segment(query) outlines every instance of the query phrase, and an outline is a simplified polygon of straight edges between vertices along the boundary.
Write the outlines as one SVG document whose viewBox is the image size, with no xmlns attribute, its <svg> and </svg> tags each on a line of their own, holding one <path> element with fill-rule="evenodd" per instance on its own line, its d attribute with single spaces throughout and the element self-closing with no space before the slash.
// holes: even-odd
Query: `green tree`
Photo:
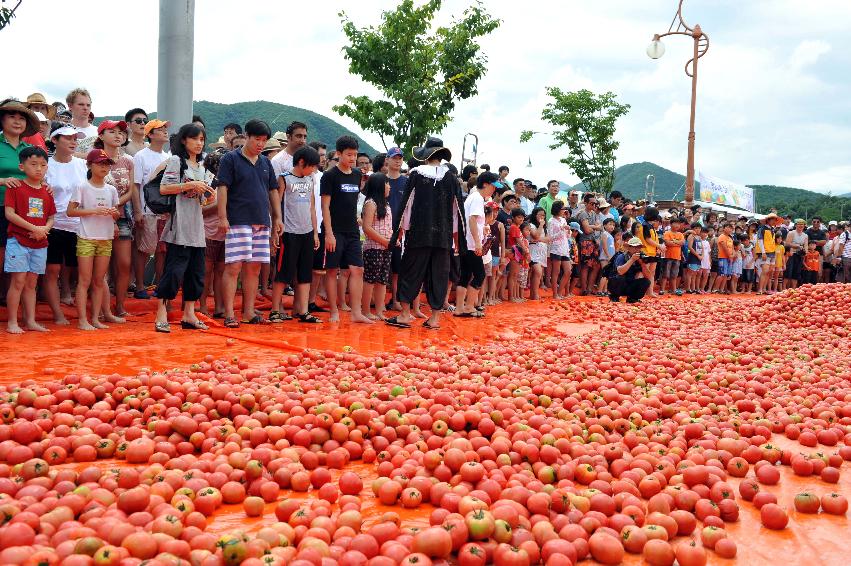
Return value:
<svg viewBox="0 0 851 566">
<path fill-rule="evenodd" d="M 629 111 L 630 106 L 616 102 L 616 95 L 610 92 L 599 95 L 585 89 L 575 92 L 564 92 L 557 87 L 547 87 L 546 93 L 554 99 L 547 104 L 542 112 L 542 119 L 556 128 L 552 133 L 555 142 L 549 146 L 552 151 L 567 146 L 568 155 L 560 160 L 571 168 L 576 175 L 588 186 L 591 191 L 608 195 L 614 182 L 615 153 L 620 144 L 614 139 L 616 120 Z M 525 130 L 520 137 L 521 142 L 528 142 L 536 132 Z"/>
<path fill-rule="evenodd" d="M 382 12 L 380 24 L 376 27 L 358 28 L 343 11 L 339 14 L 349 43 L 343 50 L 351 72 L 379 89 L 382 95 L 380 99 L 350 95 L 345 97 L 346 103 L 332 107 L 339 114 L 351 118 L 365 130 L 377 133 L 386 147 L 389 138 L 409 156 L 413 147 L 422 144 L 430 134 L 440 133 L 447 124 L 457 101 L 477 95 L 477 83 L 486 71 L 487 57 L 482 53 L 477 40 L 493 31 L 500 25 L 500 21 L 491 17 L 479 1 L 468 8 L 447 27 L 433 27 L 433 20 L 443 0 L 428 0 L 423 6 L 415 7 L 413 0 L 403 0 L 395 9 Z"/>
<path fill-rule="evenodd" d="M 0 30 L 4 29 L 11 21 L 15 16 L 15 12 L 20 5 L 23 0 L 18 0 L 13 8 L 8 8 L 5 6 L 0 6 Z M 6 0 L 2 0 L 2 3 L 5 4 Z"/>
</svg>

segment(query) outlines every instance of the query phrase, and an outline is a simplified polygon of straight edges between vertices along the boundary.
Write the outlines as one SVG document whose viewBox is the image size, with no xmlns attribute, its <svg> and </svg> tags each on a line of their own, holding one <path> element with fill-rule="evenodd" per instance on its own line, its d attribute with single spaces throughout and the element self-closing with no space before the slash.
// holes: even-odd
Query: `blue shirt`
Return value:
<svg viewBox="0 0 851 566">
<path fill-rule="evenodd" d="M 270 159 L 260 154 L 254 164 L 239 149 L 229 152 L 222 156 L 217 177 L 217 185 L 227 186 L 227 216 L 229 224 L 233 226 L 243 226 L 250 225 L 271 226 L 270 218 L 269 191 L 278 190 L 278 183 Z"/>
<path fill-rule="evenodd" d="M 390 185 L 390 191 L 388 201 L 394 218 L 401 218 L 399 209 L 401 204 L 408 178 L 406 175 L 400 175 L 400 177 L 396 179 L 392 179 L 388 178 Z"/>
</svg>

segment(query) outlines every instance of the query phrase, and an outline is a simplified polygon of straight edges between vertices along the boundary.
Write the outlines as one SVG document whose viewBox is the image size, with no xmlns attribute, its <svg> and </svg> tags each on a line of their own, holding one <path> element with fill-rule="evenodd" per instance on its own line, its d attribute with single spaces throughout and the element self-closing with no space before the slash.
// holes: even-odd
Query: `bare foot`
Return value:
<svg viewBox="0 0 851 566">
<path fill-rule="evenodd" d="M 379 320 L 379 317 L 374 314 L 370 313 L 364 316 L 374 321 Z"/>
<path fill-rule="evenodd" d="M 352 322 L 358 323 L 373 324 L 375 321 L 362 314 L 352 314 L 351 319 Z"/>
<path fill-rule="evenodd" d="M 345 303 L 340 306 L 340 310 L 344 312 L 351 312 L 351 307 L 350 307 Z"/>
<path fill-rule="evenodd" d="M 104 318 L 107 322 L 119 324 L 122 324 L 126 322 L 124 318 L 115 316 L 111 314 L 108 314 L 104 316 Z"/>
<path fill-rule="evenodd" d="M 425 319 L 429 318 L 420 310 L 418 310 L 413 313 L 415 318 Z"/>
<path fill-rule="evenodd" d="M 376 320 L 384 321 L 388 320 L 387 319 L 385 315 L 385 311 L 381 311 L 374 315 Z"/>
<path fill-rule="evenodd" d="M 399 303 L 392 303 L 390 307 L 391 310 L 400 311 L 402 308 L 401 304 Z"/>
<path fill-rule="evenodd" d="M 102 323 L 98 320 L 96 320 L 92 322 L 92 326 L 97 329 L 107 329 L 110 327 L 109 326 Z"/>
<path fill-rule="evenodd" d="M 49 330 L 43 326 L 34 321 L 26 323 L 25 324 L 26 331 L 27 330 L 42 332 L 48 332 Z"/>
<path fill-rule="evenodd" d="M 205 308 L 201 309 L 200 308 L 198 312 L 204 315 L 209 317 L 210 315 L 209 310 Z"/>
<path fill-rule="evenodd" d="M 7 325 L 7 332 L 11 334 L 22 334 L 25 332 L 16 324 L 18 323 L 10 324 L 12 323 L 8 324 Z"/>
<path fill-rule="evenodd" d="M 330 314 L 329 322 L 339 322 L 340 318 L 339 315 L 339 311 L 332 311 Z"/>
<path fill-rule="evenodd" d="M 96 327 L 90 324 L 86 321 L 82 321 L 78 324 L 78 328 L 81 330 L 88 331 L 92 331 L 96 330 Z"/>
<path fill-rule="evenodd" d="M 71 296 L 67 297 L 62 297 L 60 300 L 61 303 L 69 306 L 73 306 L 74 304 L 74 298 Z"/>
<path fill-rule="evenodd" d="M 53 320 L 56 325 L 65 326 L 70 324 L 68 320 L 64 317 L 64 316 Z"/>
</svg>

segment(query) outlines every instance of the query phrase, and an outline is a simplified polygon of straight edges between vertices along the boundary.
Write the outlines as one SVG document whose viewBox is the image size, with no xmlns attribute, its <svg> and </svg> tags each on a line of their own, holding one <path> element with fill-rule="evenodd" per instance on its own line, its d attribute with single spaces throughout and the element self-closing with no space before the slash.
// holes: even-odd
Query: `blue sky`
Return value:
<svg viewBox="0 0 851 566">
<path fill-rule="evenodd" d="M 570 183 L 577 180 L 559 161 L 560 154 L 549 150 L 546 135 L 520 145 L 519 134 L 522 129 L 547 130 L 538 117 L 546 99 L 543 88 L 611 90 L 633 109 L 619 124 L 618 164 L 649 160 L 681 173 L 685 170 L 690 84 L 682 69 L 692 49 L 688 38 L 667 38 L 665 57 L 653 62 L 644 52 L 653 34 L 666 31 L 676 9 L 676 0 L 608 0 L 600 2 L 528 0 L 522 3 L 489 1 L 485 6 L 504 24 L 482 43 L 490 63 L 478 97 L 458 104 L 451 124 L 441 136 L 459 157 L 464 133 L 470 131 L 480 136 L 480 162 L 510 165 L 513 174 L 542 182 L 554 177 Z M 851 192 L 851 111 L 847 102 L 851 76 L 851 56 L 845 45 L 851 26 L 851 2 L 835 0 L 686 0 L 683 14 L 689 24 L 699 23 L 710 38 L 710 49 L 699 65 L 696 165 L 706 173 L 743 183 L 777 184 L 838 193 Z M 340 50 L 345 41 L 336 13 L 344 9 L 357 24 L 377 23 L 381 10 L 391 8 L 394 2 L 372 0 L 302 3 L 241 0 L 236 11 L 233 2 L 206 0 L 197 3 L 194 98 L 225 102 L 264 99 L 307 108 L 327 115 L 360 132 L 376 147 L 379 139 L 330 111 L 346 94 L 375 93 L 355 77 L 349 76 Z M 78 0 L 65 22 L 75 33 L 67 44 L 54 39 L 55 26 L 45 23 L 45 13 L 55 22 L 56 2 L 29 0 L 21 5 L 17 19 L 0 34 L 0 45 L 5 51 L 23 43 L 32 55 L 4 62 L 3 95 L 24 96 L 38 90 L 57 100 L 74 86 L 85 86 L 93 93 L 95 114 L 118 114 L 135 105 L 153 109 L 156 103 L 157 1 L 127 3 L 102 0 Z M 446 0 L 440 19 L 462 12 L 468 1 Z M 290 60 L 312 58 L 312 69 L 290 64 Z"/>
</svg>

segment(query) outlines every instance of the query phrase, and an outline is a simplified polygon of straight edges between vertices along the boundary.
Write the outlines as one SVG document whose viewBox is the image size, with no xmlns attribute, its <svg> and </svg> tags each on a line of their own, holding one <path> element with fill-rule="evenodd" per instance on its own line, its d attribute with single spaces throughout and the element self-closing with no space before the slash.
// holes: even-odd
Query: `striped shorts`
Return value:
<svg viewBox="0 0 851 566">
<path fill-rule="evenodd" d="M 265 226 L 239 225 L 230 227 L 226 234 L 225 245 L 225 263 L 253 262 L 260 263 L 270 263 L 270 228 Z"/>
</svg>

